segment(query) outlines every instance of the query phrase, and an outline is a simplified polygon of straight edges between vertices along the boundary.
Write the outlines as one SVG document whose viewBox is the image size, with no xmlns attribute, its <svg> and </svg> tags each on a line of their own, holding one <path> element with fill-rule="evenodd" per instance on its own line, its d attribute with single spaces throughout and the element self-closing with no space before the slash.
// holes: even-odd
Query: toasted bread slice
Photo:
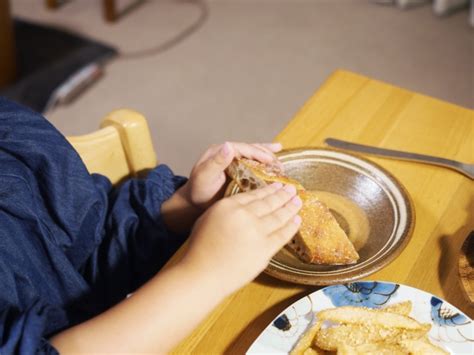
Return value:
<svg viewBox="0 0 474 355">
<path fill-rule="evenodd" d="M 407 339 L 399 343 L 403 346 L 410 354 L 417 354 L 444 355 L 450 353 L 443 349 L 431 343 L 427 337 L 425 337 L 418 339 Z"/>
<path fill-rule="evenodd" d="M 431 328 L 431 324 L 423 324 L 418 322 L 411 317 L 378 309 L 372 309 L 363 307 L 347 306 L 341 306 L 341 307 L 326 309 L 317 313 L 318 320 L 346 324 L 361 324 L 387 327 L 400 328 L 410 330 L 420 330 L 428 332 Z"/>
<path fill-rule="evenodd" d="M 345 344 L 341 344 L 337 349 L 337 355 L 407 355 L 411 354 L 406 351 L 402 346 L 395 344 L 373 343 L 368 343 L 357 346 L 352 346 Z"/>
<path fill-rule="evenodd" d="M 241 190 L 246 191 L 257 189 L 274 182 L 279 182 L 285 184 L 291 184 L 295 186 L 298 191 L 305 189 L 299 182 L 284 175 L 284 173 L 279 166 L 275 164 L 271 165 L 267 165 L 256 161 L 244 158 L 240 158 L 233 161 L 227 169 L 228 174 L 237 184 Z"/>
<path fill-rule="evenodd" d="M 326 353 L 325 351 L 317 349 L 311 348 L 307 348 L 303 353 L 303 355 L 325 355 Z"/>
<path fill-rule="evenodd" d="M 319 348 L 330 351 L 336 351 L 341 343 L 352 346 L 358 346 L 367 343 L 377 343 L 381 342 L 389 344 L 397 344 L 405 340 L 409 340 L 418 339 L 426 335 L 430 328 L 425 326 L 419 329 L 408 329 L 392 327 L 388 328 L 381 325 L 367 324 L 345 324 L 337 326 L 331 327 L 320 330 L 315 338 L 315 343 Z"/>
<path fill-rule="evenodd" d="M 398 303 L 389 305 L 382 308 L 380 310 L 387 312 L 395 313 L 406 316 L 409 316 L 412 310 L 412 302 L 410 301 L 404 301 Z"/>
<path fill-rule="evenodd" d="M 359 256 L 353 245 L 337 222 L 327 206 L 317 198 L 316 194 L 312 191 L 299 191 L 298 194 L 303 202 L 303 206 L 299 213 L 302 218 L 302 223 L 298 232 L 288 245 L 290 246 L 303 261 L 316 264 L 340 265 L 353 264 L 358 260 Z"/>
<path fill-rule="evenodd" d="M 303 206 L 300 212 L 302 223 L 299 231 L 288 245 L 302 260 L 309 263 L 330 265 L 353 264 L 358 260 L 359 256 L 353 245 L 325 204 L 320 201 L 312 191 L 306 191 L 302 185 L 297 181 L 285 176 L 284 172 L 277 165 L 266 165 L 249 159 L 241 158 L 233 161 L 227 170 L 228 175 L 235 181 L 241 190 L 248 191 L 262 187 L 273 182 L 280 182 L 284 184 L 291 184 L 295 186 L 303 202 Z"/>
<path fill-rule="evenodd" d="M 306 350 L 310 348 L 311 348 L 312 344 L 317 333 L 320 330 L 322 322 L 318 322 L 314 325 L 304 334 L 302 336 L 292 350 L 291 349 L 290 355 L 304 355 Z"/>
</svg>

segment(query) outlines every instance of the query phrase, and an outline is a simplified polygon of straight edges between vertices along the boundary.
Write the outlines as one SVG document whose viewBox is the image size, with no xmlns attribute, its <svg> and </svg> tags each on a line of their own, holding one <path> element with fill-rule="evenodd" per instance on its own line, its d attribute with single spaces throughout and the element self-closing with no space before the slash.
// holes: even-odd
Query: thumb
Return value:
<svg viewBox="0 0 474 355">
<path fill-rule="evenodd" d="M 231 144 L 226 141 L 219 150 L 212 156 L 201 165 L 201 176 L 208 181 L 212 182 L 221 177 L 225 169 L 229 166 L 233 159 L 235 155 L 234 151 Z"/>
</svg>

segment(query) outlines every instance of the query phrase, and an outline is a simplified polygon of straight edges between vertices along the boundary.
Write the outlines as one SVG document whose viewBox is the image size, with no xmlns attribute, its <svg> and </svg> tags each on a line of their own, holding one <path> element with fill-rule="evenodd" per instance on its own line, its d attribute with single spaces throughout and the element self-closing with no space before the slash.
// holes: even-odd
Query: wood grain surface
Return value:
<svg viewBox="0 0 474 355">
<path fill-rule="evenodd" d="M 346 71 L 336 71 L 307 102 L 275 139 L 283 144 L 284 148 L 309 147 L 321 147 L 325 138 L 332 137 L 364 144 L 434 155 L 466 162 L 473 162 L 474 122 L 474 111 L 467 109 Z M 406 187 L 415 205 L 416 225 L 412 239 L 398 258 L 386 267 L 365 279 L 395 282 L 415 287 L 434 294 L 448 301 L 474 318 L 474 308 L 462 292 L 458 275 L 458 256 L 464 240 L 474 228 L 474 184 L 467 177 L 448 169 L 409 162 L 368 157 L 388 170 Z M 270 321 L 293 302 L 320 288 L 289 284 L 262 274 L 254 281 L 229 297 L 206 318 L 198 328 L 174 349 L 174 353 L 216 354 L 221 353 L 237 354 L 244 353 Z M 192 290 L 187 290 L 192 303 Z"/>
</svg>

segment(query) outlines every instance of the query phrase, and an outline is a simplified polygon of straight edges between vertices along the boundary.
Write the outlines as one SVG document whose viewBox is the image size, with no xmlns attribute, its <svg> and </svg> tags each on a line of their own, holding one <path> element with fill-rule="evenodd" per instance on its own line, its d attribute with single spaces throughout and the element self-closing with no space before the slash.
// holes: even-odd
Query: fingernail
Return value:
<svg viewBox="0 0 474 355">
<path fill-rule="evenodd" d="M 291 195 L 294 195 L 296 192 L 296 188 L 292 185 L 285 185 L 285 187 L 283 189 Z"/>
<path fill-rule="evenodd" d="M 283 187 L 283 184 L 279 182 L 275 182 L 270 185 L 270 186 L 276 189 L 279 189 Z"/>
<path fill-rule="evenodd" d="M 293 218 L 293 222 L 297 225 L 300 225 L 302 221 L 301 217 L 298 215 L 297 215 Z"/>
<path fill-rule="evenodd" d="M 298 196 L 296 196 L 292 198 L 291 202 L 298 207 L 300 207 L 302 205 L 302 201 L 300 197 Z"/>
<path fill-rule="evenodd" d="M 277 142 L 278 143 L 272 143 L 271 145 L 272 149 L 277 150 L 281 150 L 282 148 L 282 144 Z"/>
<path fill-rule="evenodd" d="M 227 157 L 229 155 L 230 151 L 230 144 L 227 142 L 225 142 L 220 150 L 222 156 Z"/>
<path fill-rule="evenodd" d="M 267 153 L 263 153 L 261 157 L 261 161 L 268 164 L 273 164 L 273 163 L 275 159 L 273 155 Z"/>
</svg>

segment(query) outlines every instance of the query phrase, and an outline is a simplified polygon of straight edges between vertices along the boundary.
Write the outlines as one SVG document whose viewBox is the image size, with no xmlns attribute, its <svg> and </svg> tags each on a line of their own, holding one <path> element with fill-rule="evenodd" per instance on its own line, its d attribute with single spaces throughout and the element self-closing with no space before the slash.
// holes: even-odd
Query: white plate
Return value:
<svg viewBox="0 0 474 355">
<path fill-rule="evenodd" d="M 324 309 L 347 305 L 377 308 L 404 301 L 411 300 L 413 307 L 410 316 L 423 323 L 431 323 L 432 327 L 429 333 L 429 337 L 431 341 L 453 354 L 474 354 L 474 328 L 472 320 L 462 312 L 447 302 L 429 293 L 408 286 L 385 282 L 367 281 L 326 287 L 298 300 L 284 311 L 270 323 L 250 347 L 246 354 L 285 354 L 289 353 L 301 335 L 313 325 L 315 320 L 314 313 Z"/>
</svg>

